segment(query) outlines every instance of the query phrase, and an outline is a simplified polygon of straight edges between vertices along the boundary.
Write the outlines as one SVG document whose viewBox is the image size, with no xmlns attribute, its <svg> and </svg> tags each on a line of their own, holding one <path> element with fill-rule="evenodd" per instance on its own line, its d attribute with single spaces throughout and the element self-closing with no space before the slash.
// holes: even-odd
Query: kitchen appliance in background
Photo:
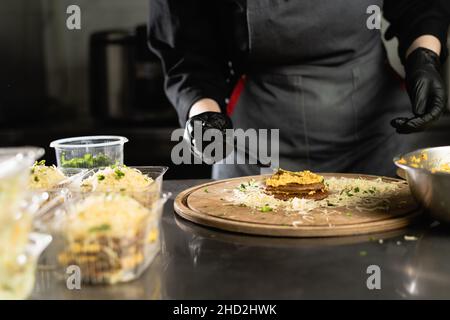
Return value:
<svg viewBox="0 0 450 320">
<path fill-rule="evenodd" d="M 166 97 L 163 89 L 164 79 L 162 67 L 159 58 L 150 51 L 147 45 L 147 34 L 146 25 L 136 27 L 135 31 L 123 30 L 112 30 L 97 32 L 92 35 L 90 41 L 90 107 L 95 119 L 102 121 L 110 121 L 126 123 L 142 123 L 156 125 L 172 125 L 177 126 L 177 118 L 176 113 Z"/>
</svg>

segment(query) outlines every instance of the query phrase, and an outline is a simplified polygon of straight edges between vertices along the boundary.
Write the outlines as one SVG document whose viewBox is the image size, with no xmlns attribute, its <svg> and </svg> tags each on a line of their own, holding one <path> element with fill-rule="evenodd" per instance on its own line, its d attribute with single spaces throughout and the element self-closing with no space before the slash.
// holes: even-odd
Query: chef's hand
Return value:
<svg viewBox="0 0 450 320">
<path fill-rule="evenodd" d="M 409 133 L 418 132 L 424 130 L 429 124 L 438 119 L 443 112 L 446 105 L 446 95 L 444 81 L 441 75 L 441 65 L 439 57 L 434 51 L 421 47 L 414 50 L 407 58 L 405 66 L 407 90 L 411 100 L 414 117 L 410 118 L 399 118 L 392 120 L 391 125 L 396 129 L 398 133 Z"/>
<path fill-rule="evenodd" d="M 202 159 L 206 164 L 212 164 L 221 160 L 226 157 L 225 151 L 227 150 L 226 143 L 233 143 L 226 140 L 226 129 L 231 129 L 233 128 L 231 120 L 228 116 L 220 112 L 219 106 L 211 100 L 204 99 L 193 105 L 189 114 L 190 117 L 186 124 L 184 137 L 188 142 L 194 155 Z M 220 131 L 222 140 L 219 147 L 222 147 L 222 154 L 215 154 L 212 156 L 206 155 L 203 153 L 206 147 L 212 143 L 217 143 L 217 141 L 204 141 L 204 137 L 207 130 L 214 129 Z M 201 129 L 201 136 L 199 132 L 195 132 L 196 127 L 197 128 Z M 200 136 L 199 141 L 195 140 Z"/>
</svg>

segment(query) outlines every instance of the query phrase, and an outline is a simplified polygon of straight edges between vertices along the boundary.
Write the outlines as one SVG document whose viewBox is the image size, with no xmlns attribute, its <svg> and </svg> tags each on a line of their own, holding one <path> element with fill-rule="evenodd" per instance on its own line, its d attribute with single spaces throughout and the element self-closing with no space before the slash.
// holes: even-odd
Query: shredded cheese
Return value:
<svg viewBox="0 0 450 320">
<path fill-rule="evenodd" d="M 126 237 L 135 236 L 143 226 L 144 219 L 150 215 L 150 210 L 145 207 L 136 200 L 126 195 L 118 194 L 111 194 L 107 195 L 92 195 L 81 201 L 75 204 L 72 208 L 66 224 L 66 232 L 68 237 L 79 238 L 88 238 L 91 236 L 97 237 L 99 234 L 117 237 Z"/>
<path fill-rule="evenodd" d="M 347 178 L 332 178 L 325 179 L 325 184 L 329 192 L 329 196 L 325 199 L 317 201 L 311 199 L 297 198 L 286 200 L 279 200 L 263 192 L 263 184 L 254 182 L 242 185 L 232 191 L 232 196 L 228 199 L 233 205 L 244 206 L 256 209 L 260 209 L 264 207 L 269 207 L 275 211 L 282 209 L 286 212 L 289 212 L 301 215 L 307 215 L 316 209 L 320 209 L 326 214 L 331 213 L 327 210 L 332 210 L 340 207 L 353 208 L 362 211 L 388 210 L 390 205 L 389 200 L 389 196 L 398 192 L 400 188 L 399 183 L 385 182 L 380 178 L 374 180 Z"/>
<path fill-rule="evenodd" d="M 50 166 L 35 164 L 31 169 L 31 174 L 29 177 L 29 181 L 28 185 L 31 190 L 51 190 L 58 186 L 58 184 L 62 183 L 67 178 L 59 169 L 54 166 Z"/>
<path fill-rule="evenodd" d="M 153 179 L 145 175 L 137 169 L 124 166 L 112 166 L 98 171 L 94 174 L 82 182 L 81 187 L 82 191 L 89 192 L 95 191 L 98 192 L 121 192 L 125 191 L 130 192 L 135 192 L 148 191 L 148 189 L 153 183 Z"/>
</svg>

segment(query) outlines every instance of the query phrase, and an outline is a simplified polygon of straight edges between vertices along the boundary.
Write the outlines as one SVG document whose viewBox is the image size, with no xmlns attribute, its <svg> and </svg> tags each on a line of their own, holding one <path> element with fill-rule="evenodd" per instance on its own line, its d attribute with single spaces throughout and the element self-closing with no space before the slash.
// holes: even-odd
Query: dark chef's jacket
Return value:
<svg viewBox="0 0 450 320">
<path fill-rule="evenodd" d="M 166 93 L 178 112 L 181 124 L 186 121 L 188 112 L 193 103 L 202 98 L 212 98 L 225 110 L 226 102 L 237 79 L 249 69 L 282 64 L 286 66 L 303 64 L 332 66 L 344 63 L 366 53 L 371 47 L 365 48 L 370 39 L 361 38 L 359 43 L 342 41 L 336 42 L 330 41 L 328 49 L 322 43 L 323 52 L 315 50 L 314 42 L 321 42 L 320 38 L 309 36 L 308 30 L 303 29 L 299 20 L 299 36 L 293 42 L 280 36 L 280 40 L 264 53 L 252 54 L 251 45 L 248 39 L 248 27 L 246 19 L 246 0 L 150 0 L 149 41 L 150 47 L 161 57 L 166 73 Z M 383 9 L 385 17 L 391 24 L 386 34 L 387 40 L 396 36 L 399 40 L 399 54 L 402 59 L 408 47 L 419 36 L 429 34 L 438 37 L 445 45 L 450 14 L 450 0 L 385 0 Z M 324 32 L 337 25 L 342 32 L 347 32 L 347 25 L 363 22 L 347 21 L 344 10 L 342 16 L 329 17 L 329 21 L 319 21 L 315 27 L 322 28 Z M 448 51 L 444 50 L 442 57 L 446 57 Z M 374 30 L 372 36 L 379 36 Z"/>
</svg>

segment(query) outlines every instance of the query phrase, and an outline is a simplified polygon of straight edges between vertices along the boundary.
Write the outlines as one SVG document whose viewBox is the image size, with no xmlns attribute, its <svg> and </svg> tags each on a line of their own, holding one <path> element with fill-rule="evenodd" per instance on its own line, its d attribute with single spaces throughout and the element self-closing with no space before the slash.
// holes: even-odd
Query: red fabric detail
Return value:
<svg viewBox="0 0 450 320">
<path fill-rule="evenodd" d="M 232 115 L 236 106 L 240 96 L 245 86 L 246 78 L 244 74 L 238 81 L 235 86 L 230 97 L 229 104 L 228 102 L 227 109 L 227 115 L 230 116 Z"/>
</svg>

